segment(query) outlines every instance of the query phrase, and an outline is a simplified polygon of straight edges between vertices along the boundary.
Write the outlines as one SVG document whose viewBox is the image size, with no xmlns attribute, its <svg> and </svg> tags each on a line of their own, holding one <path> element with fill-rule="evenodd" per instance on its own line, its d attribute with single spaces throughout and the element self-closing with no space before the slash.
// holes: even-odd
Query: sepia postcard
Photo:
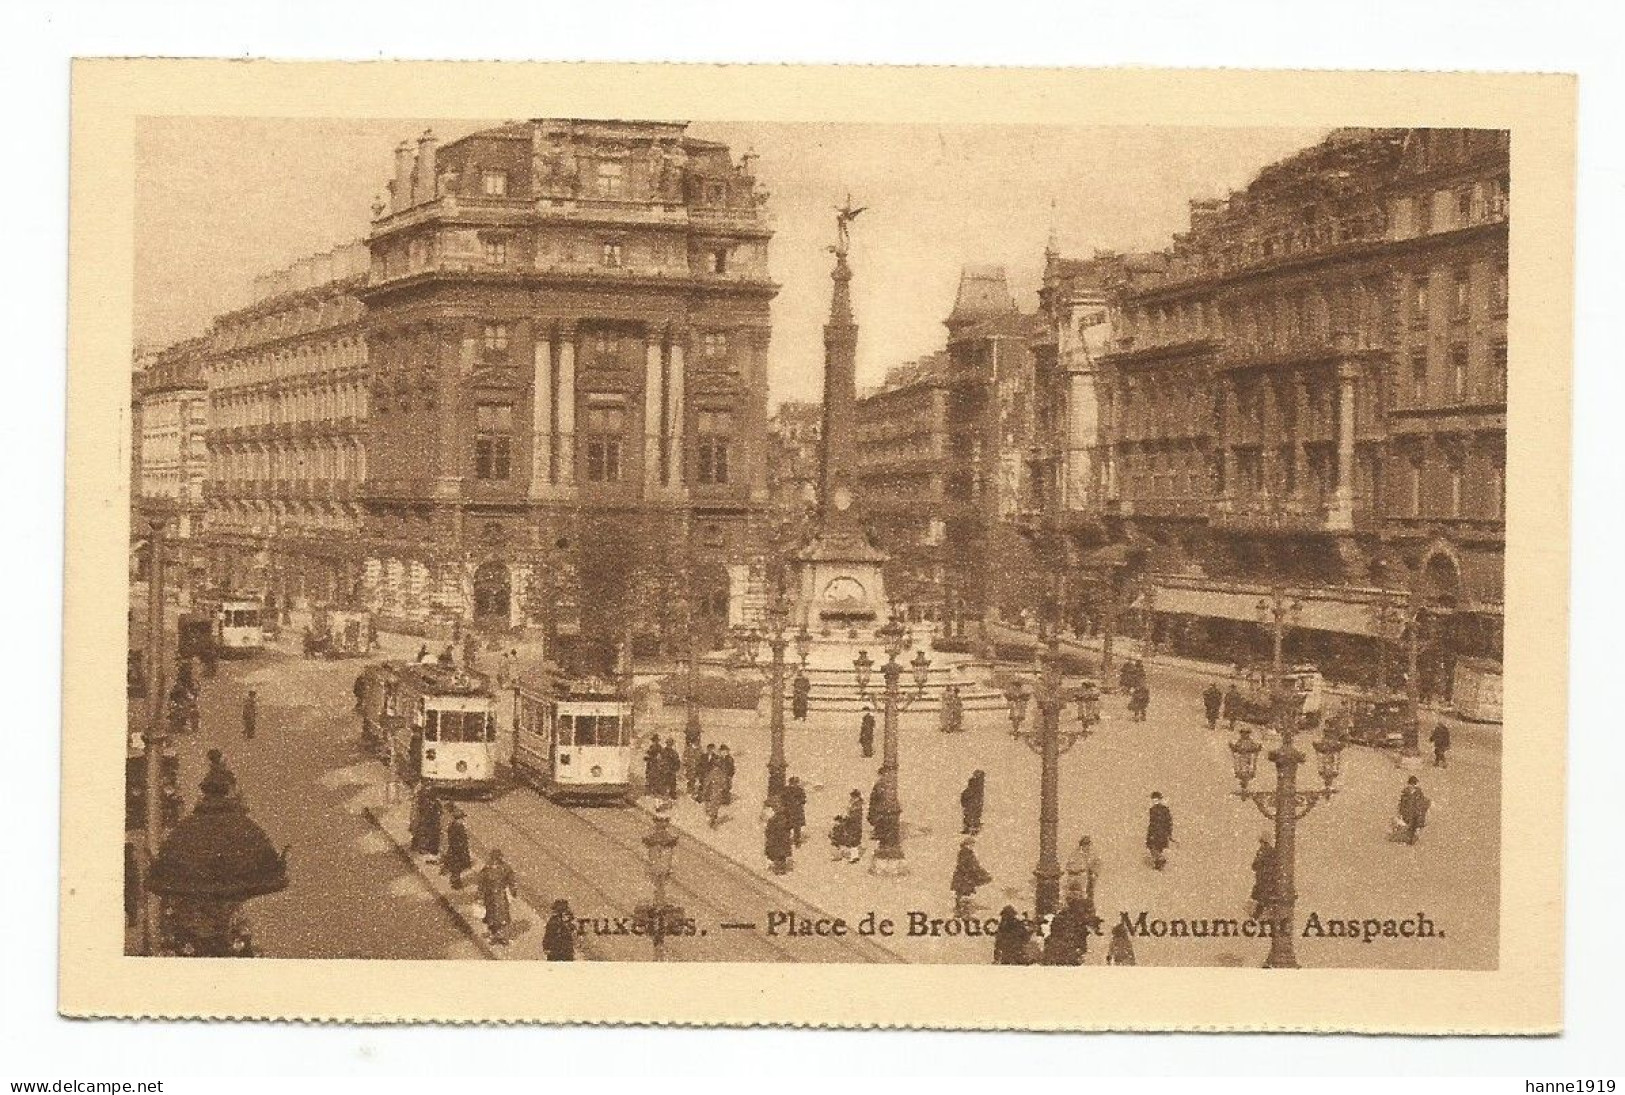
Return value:
<svg viewBox="0 0 1625 1095">
<path fill-rule="evenodd" d="M 60 1008 L 67 1016 L 1053 1029 L 1546 1033 L 1561 1030 L 1575 81 L 1563 75 L 97 60 L 74 65 Z"/>
</svg>

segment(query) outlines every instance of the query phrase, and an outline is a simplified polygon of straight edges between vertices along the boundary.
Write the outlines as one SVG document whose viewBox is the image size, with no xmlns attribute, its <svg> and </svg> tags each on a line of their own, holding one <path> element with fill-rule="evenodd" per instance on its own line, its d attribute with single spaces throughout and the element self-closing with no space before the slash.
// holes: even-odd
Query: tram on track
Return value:
<svg viewBox="0 0 1625 1095">
<path fill-rule="evenodd" d="M 538 671 L 521 674 L 515 685 L 515 741 L 512 762 L 515 773 L 554 800 L 621 804 L 631 799 L 634 743 L 632 700 L 611 682 L 592 677 L 573 679 Z"/>
<path fill-rule="evenodd" d="M 227 594 L 208 602 L 205 607 L 213 626 L 213 636 L 217 651 L 224 656 L 246 656 L 263 650 L 265 643 L 263 606 L 260 600 L 251 596 Z"/>
<path fill-rule="evenodd" d="M 392 760 L 402 774 L 441 792 L 486 795 L 496 790 L 498 745 L 493 696 L 486 676 L 456 667 L 388 662 L 366 667 L 357 680 L 356 693 L 363 743 Z"/>
</svg>

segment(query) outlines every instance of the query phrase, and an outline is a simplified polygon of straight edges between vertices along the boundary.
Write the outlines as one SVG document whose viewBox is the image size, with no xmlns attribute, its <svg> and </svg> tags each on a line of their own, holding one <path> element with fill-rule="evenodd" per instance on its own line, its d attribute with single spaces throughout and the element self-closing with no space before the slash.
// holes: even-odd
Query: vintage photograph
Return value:
<svg viewBox="0 0 1625 1095">
<path fill-rule="evenodd" d="M 707 124 L 623 118 L 404 123 L 170 118 L 137 123 L 125 915 L 129 953 L 260 957 L 1493 968 L 1497 962 L 1510 161 L 1507 131 L 1455 129 L 1270 130 Z M 285 177 L 245 194 L 254 165 Z"/>
<path fill-rule="evenodd" d="M 1357 1030 L 1553 1029 L 1560 933 L 1563 601 L 1531 596 L 1561 574 L 1566 344 L 1518 302 L 1567 300 L 1566 179 L 1518 158 L 1566 132 L 1545 85 L 1508 85 L 1502 110 L 1439 110 L 1456 124 L 1391 125 L 1392 105 L 1190 116 L 1197 85 L 1166 73 L 1167 110 L 1138 83 L 1117 111 L 1109 77 L 1033 73 L 1033 82 L 1102 80 L 1095 113 L 1045 112 L 1017 74 L 966 74 L 962 89 L 1009 88 L 975 110 L 928 74 L 896 74 L 897 116 L 848 81 L 806 119 L 767 94 L 815 74 L 622 69 L 631 91 L 601 102 L 584 74 L 540 65 L 534 95 L 403 94 L 393 114 L 325 104 L 354 73 L 226 72 L 180 111 L 117 89 L 139 63 L 86 77 L 76 155 L 76 307 L 82 330 L 71 381 L 68 747 L 87 775 L 64 784 L 99 823 L 64 833 L 64 997 L 69 1013 L 1095 1027 L 1187 1024 Z M 1457 1004 L 1402 1015 L 1379 1001 L 1426 984 Z M 1024 979 L 1044 990 L 995 1007 L 965 993 Z M 289 91 L 275 111 L 240 93 L 265 77 Z M 482 1002 L 421 994 L 447 976 Z M 1392 98 L 1400 77 L 1348 77 Z M 1226 95 L 1250 78 L 1208 75 Z"/>
</svg>

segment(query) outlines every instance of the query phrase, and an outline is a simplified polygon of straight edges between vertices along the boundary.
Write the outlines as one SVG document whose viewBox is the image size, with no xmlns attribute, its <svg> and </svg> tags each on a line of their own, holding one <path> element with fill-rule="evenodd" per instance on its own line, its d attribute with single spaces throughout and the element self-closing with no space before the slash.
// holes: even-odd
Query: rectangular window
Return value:
<svg viewBox="0 0 1625 1095">
<path fill-rule="evenodd" d="M 476 410 L 475 474 L 479 480 L 507 480 L 511 470 L 511 439 L 514 408 L 509 404 L 478 404 Z"/>
<path fill-rule="evenodd" d="M 1457 226 L 1466 226 L 1474 223 L 1477 219 L 1473 189 L 1469 186 L 1457 192 Z"/>
<path fill-rule="evenodd" d="M 625 188 L 625 166 L 621 162 L 600 162 L 597 167 L 598 194 L 603 198 L 616 199 L 623 196 Z"/>
<path fill-rule="evenodd" d="M 503 240 L 488 240 L 483 243 L 485 261 L 487 265 L 496 266 L 503 266 L 507 264 L 507 243 Z"/>
<path fill-rule="evenodd" d="M 1411 374 L 1411 396 L 1413 405 L 1424 405 L 1427 400 L 1427 355 L 1425 349 L 1416 349 L 1411 352 L 1410 362 Z"/>
<path fill-rule="evenodd" d="M 1462 344 L 1452 346 L 1450 353 L 1453 398 L 1459 401 L 1465 399 L 1468 393 L 1468 375 L 1469 371 L 1468 348 Z"/>
<path fill-rule="evenodd" d="M 625 410 L 619 406 L 589 406 L 585 414 L 587 478 L 589 482 L 606 483 L 620 482 L 622 476 L 622 437 L 625 427 Z"/>
<path fill-rule="evenodd" d="M 485 324 L 483 331 L 483 344 L 486 351 L 505 352 L 509 347 L 509 327 L 505 324 Z"/>
<path fill-rule="evenodd" d="M 482 190 L 484 195 L 488 197 L 503 197 L 507 196 L 508 178 L 507 173 L 502 171 L 488 170 L 482 174 Z"/>
<path fill-rule="evenodd" d="M 1425 275 L 1414 277 L 1412 289 L 1411 312 L 1410 319 L 1414 326 L 1427 327 L 1429 312 L 1429 278 Z"/>
<path fill-rule="evenodd" d="M 1501 402 L 1506 399 L 1508 390 L 1508 368 L 1507 345 L 1504 341 L 1493 345 L 1491 349 L 1492 395 Z"/>
<path fill-rule="evenodd" d="M 707 437 L 699 439 L 698 448 L 698 481 L 702 484 L 726 484 L 728 480 L 728 456 L 729 444 L 728 439 L 721 437 Z"/>
<path fill-rule="evenodd" d="M 714 274 L 725 274 L 727 270 L 728 251 L 724 248 L 718 248 L 711 251 L 710 256 L 710 272 Z"/>
<path fill-rule="evenodd" d="M 1508 290 L 1509 284 L 1508 263 L 1503 259 L 1497 266 L 1494 288 L 1494 294 L 1493 301 L 1496 313 L 1500 315 L 1505 315 L 1508 305 L 1509 294 Z"/>
<path fill-rule="evenodd" d="M 1452 319 L 1456 321 L 1466 321 L 1470 314 L 1471 279 L 1469 270 L 1462 268 L 1455 271 L 1453 281 L 1452 310 Z"/>
<path fill-rule="evenodd" d="M 601 265 L 610 268 L 620 268 L 623 264 L 623 248 L 621 243 L 617 241 L 609 241 L 602 244 L 601 259 Z"/>
<path fill-rule="evenodd" d="M 1422 466 L 1420 458 L 1410 460 L 1408 467 L 1409 480 L 1408 489 L 1409 517 L 1418 517 L 1421 513 L 1422 491 Z"/>
<path fill-rule="evenodd" d="M 723 332 L 708 332 L 704 334 L 702 346 L 703 356 L 709 359 L 717 359 L 726 357 L 728 348 L 727 343 L 727 335 Z"/>
<path fill-rule="evenodd" d="M 1505 466 L 1501 460 L 1497 460 L 1492 464 L 1490 478 L 1490 494 L 1491 516 L 1498 520 L 1504 519 L 1505 511 Z"/>
</svg>

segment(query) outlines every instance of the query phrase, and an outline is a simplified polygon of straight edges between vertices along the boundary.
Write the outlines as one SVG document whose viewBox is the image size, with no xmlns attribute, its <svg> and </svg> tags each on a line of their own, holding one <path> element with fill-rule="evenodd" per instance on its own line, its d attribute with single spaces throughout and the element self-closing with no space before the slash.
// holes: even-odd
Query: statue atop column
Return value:
<svg viewBox="0 0 1625 1095">
<path fill-rule="evenodd" d="M 849 228 L 851 222 L 860 214 L 865 211 L 867 207 L 854 207 L 849 193 L 844 206 L 836 207 L 837 233 L 838 241 L 831 249 L 839 258 L 844 259 L 848 252 L 850 239 Z"/>
</svg>

